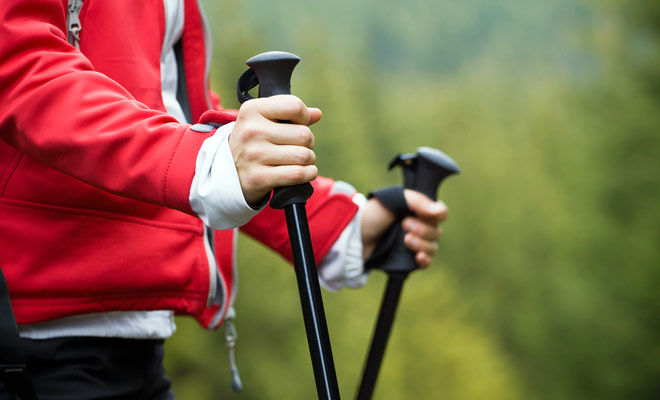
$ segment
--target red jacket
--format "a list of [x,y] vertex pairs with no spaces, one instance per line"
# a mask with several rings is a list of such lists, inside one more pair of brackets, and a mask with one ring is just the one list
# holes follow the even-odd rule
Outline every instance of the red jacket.
[[[80,14],[82,28],[79,52],[66,41],[66,0],[4,0],[0,1],[0,217],[0,264],[5,274],[18,323],[33,323],[77,314],[118,310],[145,310],[168,309],[195,316],[205,327],[220,320],[230,303],[209,307],[210,269],[203,241],[203,224],[190,208],[188,197],[198,151],[203,141],[215,132],[199,133],[165,113],[161,92],[160,59],[164,33],[163,0],[85,1]],[[203,24],[196,0],[185,0],[185,21],[183,37],[184,65],[193,121],[225,123],[234,119],[236,114],[217,107],[213,112],[206,80]],[[334,181],[320,177],[307,207],[317,260],[323,257],[357,210],[348,195],[329,193]],[[282,212],[267,208],[241,229],[290,259],[290,251]],[[232,298],[233,231],[216,231],[215,252],[222,279],[221,289],[224,300]]]

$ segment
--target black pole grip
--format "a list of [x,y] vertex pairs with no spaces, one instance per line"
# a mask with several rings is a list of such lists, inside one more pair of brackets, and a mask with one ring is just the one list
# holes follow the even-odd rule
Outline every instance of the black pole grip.
[[291,94],[291,79],[293,71],[301,59],[297,56],[290,53],[278,51],[272,51],[257,55],[247,60],[246,63],[256,74],[259,85],[259,97],[268,97],[283,94]]
[[[297,56],[290,53],[278,51],[272,51],[257,55],[247,60],[246,64],[250,67],[239,79],[237,89],[238,98],[241,103],[252,98],[247,91],[259,85],[259,98],[283,94],[291,94],[291,79],[293,71],[301,59]],[[291,186],[275,188],[270,201],[270,206],[275,209],[283,209],[286,205],[295,204],[305,204],[307,200],[313,193],[313,188],[310,182]]]
[[[459,173],[459,169],[456,163],[448,156],[439,150],[428,147],[420,147],[415,154],[399,154],[390,162],[389,167],[391,169],[397,166],[402,166],[403,172],[404,188],[416,190],[424,194],[434,201],[437,199],[437,193],[440,183],[448,176]],[[376,268],[391,273],[408,273],[418,268],[414,253],[405,246],[403,239],[405,234],[401,227],[401,222],[410,213],[400,213],[395,221],[383,236],[374,253],[374,257],[367,261],[366,268]]]
[[440,184],[446,177],[460,172],[458,166],[453,159],[441,151],[430,147],[419,147],[416,154],[397,155],[390,163],[389,168],[391,169],[397,166],[402,166],[404,177],[404,187],[418,191],[424,194],[433,200],[437,200],[437,192]]

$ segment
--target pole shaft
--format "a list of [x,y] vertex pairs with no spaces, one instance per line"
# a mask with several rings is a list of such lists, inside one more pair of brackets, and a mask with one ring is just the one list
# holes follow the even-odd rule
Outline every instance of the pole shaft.
[[388,340],[398,305],[401,292],[407,273],[390,273],[385,292],[382,301],[377,322],[372,339],[370,348],[363,372],[362,380],[358,391],[357,400],[371,400]]
[[306,332],[315,378],[319,399],[336,400],[340,399],[339,391],[325,315],[318,278],[305,207],[305,204],[295,203],[284,207],[285,216],[291,245]]

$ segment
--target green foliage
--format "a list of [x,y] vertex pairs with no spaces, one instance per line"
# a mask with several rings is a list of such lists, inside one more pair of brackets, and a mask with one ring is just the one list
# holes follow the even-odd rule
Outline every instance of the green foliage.
[[[290,50],[303,58],[293,80],[293,92],[324,111],[324,118],[315,128],[318,164],[322,174],[353,183],[361,192],[400,181],[399,173],[387,173],[386,166],[392,155],[426,145],[443,149],[460,163],[462,174],[445,182],[440,194],[452,209],[437,259],[430,270],[413,274],[406,285],[375,396],[380,399],[589,399],[656,398],[660,392],[660,341],[657,334],[660,305],[656,292],[660,279],[660,157],[660,94],[659,7],[651,2],[560,0],[553,2],[500,1],[436,2],[349,1],[321,2],[230,0],[219,2],[204,1],[215,38],[214,88],[223,94],[226,106],[237,107],[233,88],[247,58],[264,50]],[[204,332],[188,319],[178,319],[179,332],[168,342],[167,364],[178,398],[307,399],[316,397],[293,272],[279,257],[244,236],[239,246],[240,292],[237,302],[239,342],[236,355],[246,389],[240,395],[232,394],[222,332]],[[385,280],[375,271],[365,289],[323,293],[342,395],[351,398],[357,386]]]

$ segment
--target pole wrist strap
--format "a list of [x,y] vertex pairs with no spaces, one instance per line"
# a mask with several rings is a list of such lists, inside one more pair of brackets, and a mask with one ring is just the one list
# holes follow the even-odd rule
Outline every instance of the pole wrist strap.
[[369,193],[368,198],[375,198],[381,202],[385,207],[396,215],[396,220],[381,237],[369,259],[365,263],[365,269],[371,269],[381,267],[389,257],[391,252],[396,246],[396,241],[400,240],[402,232],[401,226],[401,222],[404,217],[412,214],[406,202],[404,195],[404,188],[400,185],[395,185],[376,190]]

